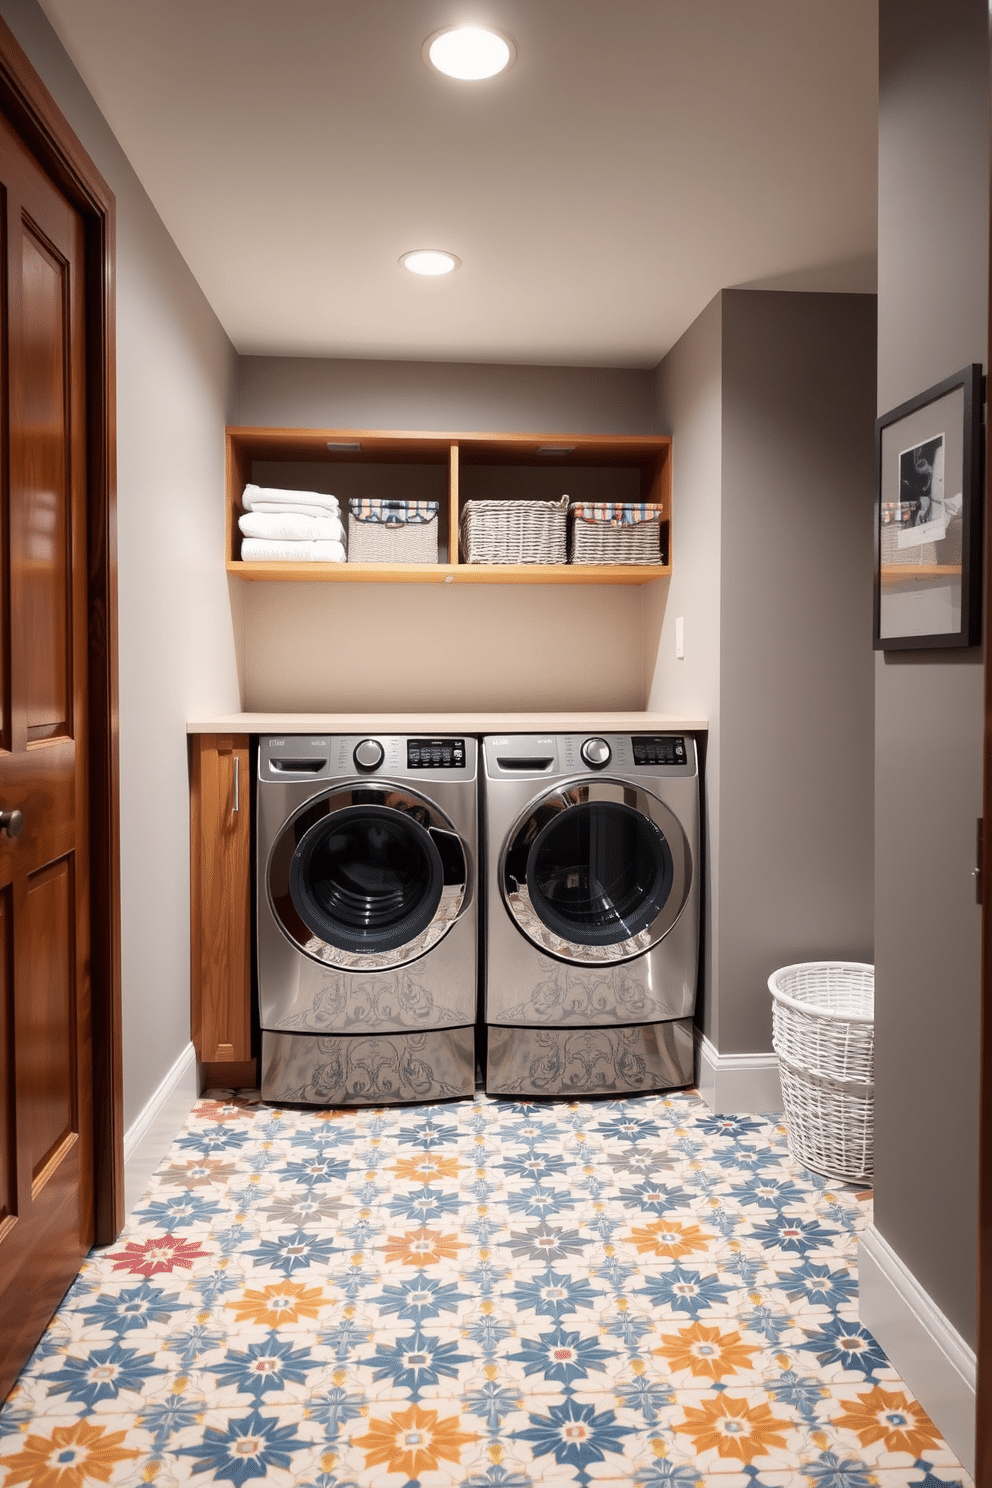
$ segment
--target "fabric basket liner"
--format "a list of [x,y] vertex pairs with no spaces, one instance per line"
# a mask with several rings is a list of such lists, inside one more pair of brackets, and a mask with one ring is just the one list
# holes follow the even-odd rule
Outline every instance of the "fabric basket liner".
[[590,524],[604,524],[616,527],[632,527],[647,522],[656,522],[660,520],[664,509],[661,505],[645,503],[604,503],[579,502],[571,504],[570,511],[574,518]]
[[439,505],[437,501],[409,501],[386,499],[363,498],[349,500],[349,513],[357,522],[374,523],[387,526],[420,525],[428,524],[436,519]]

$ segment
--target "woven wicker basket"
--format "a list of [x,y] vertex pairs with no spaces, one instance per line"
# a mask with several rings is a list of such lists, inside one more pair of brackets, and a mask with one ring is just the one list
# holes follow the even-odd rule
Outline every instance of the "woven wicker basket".
[[773,1046],[778,1058],[790,1152],[800,1164],[834,1181],[871,1183],[873,1178],[874,1050],[874,967],[864,963],[818,962],[797,964],[777,970],[767,981],[773,1000]]
[[465,563],[503,564],[515,563],[564,564],[567,560],[567,518],[569,498],[566,494],[556,501],[538,500],[470,500],[465,503],[460,520],[461,557]]
[[570,562],[574,564],[661,564],[663,560],[661,549],[661,522],[663,507],[656,505],[606,505],[578,502],[570,505]]
[[348,561],[352,563],[433,564],[438,563],[438,502],[419,502],[412,504],[415,516],[408,519],[405,515],[408,503],[384,500],[364,500],[349,502],[348,539]]

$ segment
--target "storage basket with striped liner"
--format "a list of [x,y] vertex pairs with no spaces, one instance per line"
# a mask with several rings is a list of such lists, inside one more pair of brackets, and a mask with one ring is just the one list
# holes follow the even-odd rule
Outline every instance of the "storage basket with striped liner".
[[643,503],[605,503],[577,502],[570,505],[570,562],[574,564],[661,564],[664,560],[661,548],[661,524],[664,507]]
[[874,1048],[874,969],[871,964],[846,962],[797,963],[774,972],[767,982],[773,998],[773,1046],[778,1058],[789,1149],[795,1159],[809,1169],[835,1181],[870,1184],[873,1180]]
[[391,563],[436,564],[438,560],[438,501],[406,501],[366,498],[350,500],[348,526],[348,561],[352,563]]
[[478,499],[466,501],[460,520],[461,557],[465,563],[494,564],[565,564],[567,560],[567,519],[569,499],[566,494],[558,500],[492,500]]

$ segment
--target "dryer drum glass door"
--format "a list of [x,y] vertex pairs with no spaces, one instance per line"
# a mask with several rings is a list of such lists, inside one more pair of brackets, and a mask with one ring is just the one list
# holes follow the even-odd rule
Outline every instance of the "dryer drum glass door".
[[466,905],[468,861],[460,838],[436,807],[410,792],[365,787],[338,791],[311,802],[283,825],[268,859],[267,876],[268,897],[280,928],[295,945],[318,961],[343,968],[372,969],[403,965],[425,953],[447,933]]
[[615,945],[638,935],[656,919],[671,891],[673,878],[672,855],[664,836],[651,821],[625,805],[611,801],[575,805],[545,825],[531,847],[525,877],[534,909],[551,930],[581,945]]
[[415,939],[432,920],[440,902],[444,874],[438,849],[426,831],[417,822],[385,806],[356,806],[333,814],[309,829],[296,849],[290,873],[290,895],[300,917],[316,936],[346,951],[389,951]]
[[565,960],[586,964],[621,961],[641,955],[672,929],[688,897],[692,871],[688,841],[677,819],[665,804],[643,789],[608,780],[565,786],[542,794],[518,820],[505,841],[500,870],[503,900],[519,929],[537,946]]

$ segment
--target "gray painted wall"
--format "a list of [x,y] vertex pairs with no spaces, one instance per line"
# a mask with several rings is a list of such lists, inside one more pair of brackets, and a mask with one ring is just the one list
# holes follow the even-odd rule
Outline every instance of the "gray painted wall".
[[239,418],[247,426],[358,428],[476,432],[579,432],[628,434],[653,432],[652,372],[618,369],[250,356],[241,358]]
[[[673,434],[672,576],[645,589],[645,648],[649,662],[647,707],[709,720],[705,759],[703,825],[705,858],[700,989],[696,1017],[707,1037],[718,1047],[719,1004],[709,991],[719,978],[718,944],[713,930],[719,919],[720,883],[709,867],[719,856],[721,757],[720,675],[722,463],[722,296],[715,297],[656,369],[656,428]],[[675,618],[683,618],[684,658],[676,659]]]
[[875,297],[724,291],[723,298],[723,505],[721,543],[721,768],[719,980],[719,1046],[722,1052],[758,1052],[771,1049],[771,1004],[766,979],[776,968],[797,961],[831,958],[873,960],[872,825],[873,668],[871,646],[871,606],[875,351]]
[[[426,706],[438,709],[639,709],[645,704],[644,589],[635,586],[332,584],[317,585],[254,583],[245,587],[245,705],[254,710],[408,710]],[[568,433],[652,432],[652,373],[622,370],[251,357],[242,361],[240,419],[250,425],[375,429]],[[560,484],[544,494],[579,494],[564,471]]]
[[105,122],[34,0],[0,0],[0,11],[117,198],[117,371],[122,950],[125,1124],[131,1124],[189,1041],[189,860],[186,719],[204,711],[238,710],[240,703],[231,597],[221,561],[224,537],[224,425],[235,413],[237,357]]
[[[975,1341],[980,924],[971,875],[975,862],[975,820],[982,812],[983,656],[978,648],[964,653],[879,653],[875,665],[876,746],[875,795],[876,997],[876,1166],[875,1225],[948,1319],[971,1345]],[[989,221],[989,121],[988,10],[985,0],[880,0],[878,410],[881,414],[986,354]]]
[[[872,960],[872,780],[871,525],[875,359],[875,298],[725,290],[696,321],[658,369],[658,419],[674,437],[674,570],[669,591],[648,601],[647,631],[656,653],[648,706],[690,705],[710,718],[706,771],[708,885],[700,1026],[722,1055],[771,1050],[769,973],[792,961],[828,958]],[[685,618],[685,660],[675,660],[674,626],[677,615]]]

